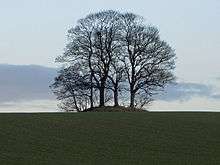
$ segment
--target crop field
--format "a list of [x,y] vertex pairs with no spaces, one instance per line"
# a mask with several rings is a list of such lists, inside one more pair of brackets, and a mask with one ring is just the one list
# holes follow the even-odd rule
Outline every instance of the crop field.
[[192,165],[220,165],[220,113],[161,113],[121,112],[88,112],[86,113],[57,113],[15,114],[0,114],[0,165],[70,165],[74,164],[79,165],[94,165],[98,164],[105,165],[111,164],[114,165],[119,164],[125,165],[129,164],[136,165]]

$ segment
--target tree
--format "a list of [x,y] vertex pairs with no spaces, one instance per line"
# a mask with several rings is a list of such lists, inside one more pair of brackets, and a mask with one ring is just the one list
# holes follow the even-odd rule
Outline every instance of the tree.
[[59,106],[60,108],[66,111],[75,111],[73,110],[79,111],[83,111],[83,110],[88,108],[88,105],[90,98],[89,92],[90,88],[90,82],[85,80],[90,80],[86,77],[90,76],[85,74],[81,71],[81,66],[76,64],[75,65],[65,68],[64,68],[59,71],[59,75],[55,78],[55,82],[50,86],[53,90],[57,97],[57,99],[62,101],[60,105]]
[[[120,58],[120,55],[118,55],[116,59],[112,62],[109,75],[108,78],[109,82],[108,80],[108,86],[107,88],[113,91],[114,102],[114,106],[119,106],[119,93],[122,89],[122,85],[123,85],[122,83],[126,81],[125,76],[125,69],[123,64]],[[122,53],[121,50],[120,53]]]
[[[106,11],[88,15],[86,18],[79,20],[76,27],[72,28],[68,31],[68,37],[70,41],[66,48],[66,50],[63,56],[60,56],[58,61],[61,62],[73,63],[77,62],[82,64],[90,75],[90,80],[94,87],[99,90],[100,106],[104,106],[105,102],[105,96],[106,82],[108,77],[111,64],[114,58],[114,52],[121,47],[117,44],[119,41],[119,31],[120,33],[119,24],[119,17],[117,12],[109,10],[111,11]],[[92,87],[91,89],[91,96],[92,94]]]
[[120,26],[119,15],[117,12],[111,11],[105,11],[107,12],[102,12],[97,14],[93,17],[96,21],[97,19],[97,24],[95,27],[95,34],[94,39],[95,37],[94,48],[94,60],[95,62],[91,68],[94,74],[93,75],[95,81],[100,92],[100,106],[104,106],[105,98],[105,94],[106,84],[109,74],[111,65],[114,60],[116,60],[115,54],[117,53],[120,48],[119,42],[120,36]]
[[153,100],[153,95],[162,90],[166,84],[172,82],[174,78],[172,71],[175,66],[175,54],[172,48],[164,41],[160,39],[159,33],[158,29],[152,26],[145,25],[143,18],[132,13],[121,13],[110,10],[87,15],[85,18],[79,20],[76,26],[68,30],[68,42],[63,55],[59,56],[56,61],[63,64],[63,68],[59,73],[51,87],[54,92],[63,103],[63,107],[70,107],[78,111],[97,106],[105,106],[106,102],[114,103],[114,106],[118,106],[123,98],[118,95],[122,92],[130,94],[129,104],[130,108],[143,107],[148,104]]
[[165,87],[166,84],[174,80],[174,75],[173,77],[172,71],[174,68],[175,62],[174,60],[175,54],[171,47],[164,41],[160,40],[158,29],[152,26],[147,26],[143,24],[143,18],[132,13],[127,13],[122,15],[123,25],[123,40],[122,40],[124,47],[124,60],[123,60],[126,72],[129,85],[130,97],[130,107],[135,108],[135,98],[139,93],[141,100],[141,107],[153,99],[151,96],[155,93],[154,92]]

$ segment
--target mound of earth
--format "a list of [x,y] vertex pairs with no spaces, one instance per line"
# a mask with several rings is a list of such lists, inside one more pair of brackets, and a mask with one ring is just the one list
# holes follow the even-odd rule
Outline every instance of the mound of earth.
[[134,108],[119,106],[103,106],[105,107],[100,107],[90,108],[82,112],[147,112],[146,110]]

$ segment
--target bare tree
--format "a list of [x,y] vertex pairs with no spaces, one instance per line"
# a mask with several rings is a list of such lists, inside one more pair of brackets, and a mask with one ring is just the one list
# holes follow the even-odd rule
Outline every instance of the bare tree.
[[90,98],[89,92],[90,82],[85,80],[89,80],[87,77],[89,76],[84,74],[80,71],[81,69],[80,65],[74,65],[63,69],[59,71],[59,75],[55,78],[55,82],[50,86],[57,97],[58,100],[61,100],[61,104],[58,106],[62,109],[66,111],[82,111],[87,108],[88,108],[89,100],[89,96]]
[[110,70],[111,65],[113,60],[114,61],[116,57],[115,56],[116,53],[120,47],[119,43],[120,35],[120,22],[119,17],[117,12],[111,11],[105,11],[107,12],[102,12],[95,15],[95,18],[98,19],[98,22],[95,29],[94,56],[93,56],[95,63],[94,61],[92,69],[94,73],[94,79],[96,82],[97,86],[100,91],[100,106],[104,106],[105,100],[105,94],[106,84]]
[[[119,97],[120,92],[124,92],[124,99],[129,91],[130,99],[130,108],[138,107],[142,108],[153,100],[153,96],[164,88],[166,84],[172,82],[174,78],[172,71],[175,66],[175,54],[172,48],[164,41],[160,39],[159,33],[158,29],[152,26],[146,26],[142,17],[136,15],[132,13],[128,13],[122,14],[112,10],[108,10],[89,15],[78,21],[76,26],[72,28],[68,31],[68,42],[63,55],[59,56],[56,61],[64,64],[63,68],[55,79],[55,83],[51,86],[58,99],[62,100],[62,107],[65,109],[69,108],[79,111],[97,106],[105,106],[105,103],[112,103],[112,97],[115,106],[118,106],[123,97]],[[122,103],[126,104],[128,101]]]
[[91,100],[93,92],[92,91],[95,86],[99,91],[99,98],[100,106],[104,106],[105,102],[105,95],[106,83],[108,76],[112,60],[114,59],[114,53],[119,47],[118,43],[119,41],[120,23],[118,13],[110,10],[111,11],[106,11],[88,15],[86,18],[79,20],[76,27],[72,28],[68,31],[68,36],[70,41],[66,48],[64,55],[59,57],[58,60],[60,62],[74,63],[80,61],[83,66],[90,74],[90,80],[93,85],[91,88]]
[[108,83],[107,88],[111,90],[113,92],[114,102],[114,106],[119,106],[119,91],[120,93],[123,89],[123,86],[125,82],[126,84],[125,70],[123,62],[122,64],[121,56],[122,52],[120,51],[119,53],[113,62],[112,61],[111,67],[108,78]]
[[130,97],[130,107],[135,107],[135,97],[140,93],[142,100],[144,97],[144,101],[141,101],[141,108],[146,103],[152,100],[151,96],[153,95],[155,91],[162,89],[167,83],[171,82],[174,78],[172,73],[172,69],[174,69],[174,64],[175,54],[171,47],[164,41],[161,40],[159,36],[159,32],[156,27],[150,26],[145,26],[143,23],[143,18],[132,13],[127,13],[122,15],[123,22],[124,28],[123,37],[124,53],[124,63],[128,81],[129,85]]

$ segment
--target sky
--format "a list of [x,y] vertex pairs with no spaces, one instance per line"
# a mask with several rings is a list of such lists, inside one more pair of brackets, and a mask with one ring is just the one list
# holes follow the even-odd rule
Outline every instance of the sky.
[[155,25],[160,31],[161,38],[169,43],[175,50],[177,57],[175,73],[178,82],[183,83],[193,83],[208,86],[212,88],[212,94],[205,95],[205,97],[201,94],[193,95],[190,99],[184,100],[159,100],[151,106],[156,109],[201,109],[203,108],[218,109],[220,100],[211,96],[220,94],[220,67],[219,63],[220,59],[220,0],[187,0],[183,1],[175,0],[154,0],[156,1],[142,0],[129,1],[123,0],[110,0],[112,1],[96,0],[91,1],[87,0],[74,1],[72,0],[21,0],[17,1],[13,0],[0,0],[0,18],[1,22],[0,33],[0,64],[28,65],[33,64],[51,67],[59,67],[54,62],[55,58],[62,53],[66,43],[66,33],[68,29],[76,24],[77,20],[92,12],[109,9],[117,10],[123,12],[129,11],[140,15],[144,17],[147,24]]

